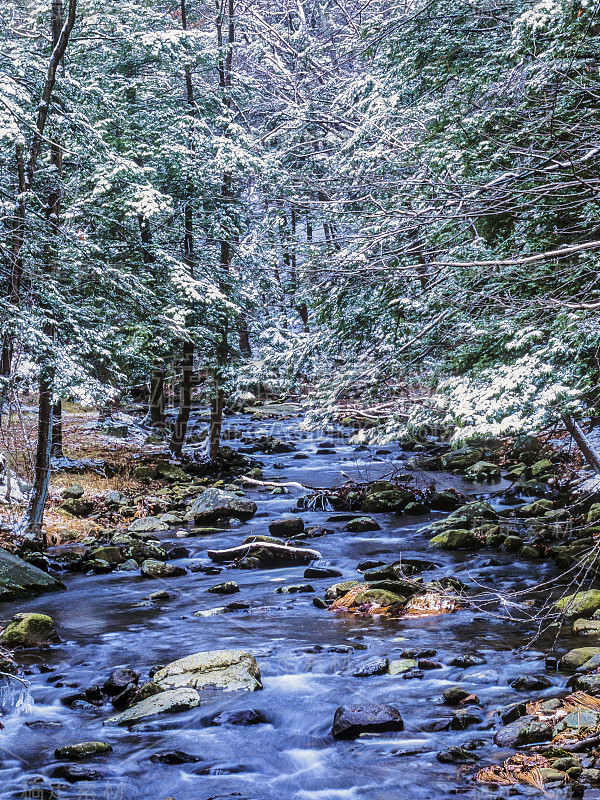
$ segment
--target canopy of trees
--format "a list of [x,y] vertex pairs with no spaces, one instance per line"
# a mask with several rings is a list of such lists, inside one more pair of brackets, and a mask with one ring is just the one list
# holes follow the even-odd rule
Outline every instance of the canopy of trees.
[[163,3],[157,0],[15,0],[1,4],[0,139],[2,394],[5,403],[32,377],[40,384],[40,428],[37,471],[47,471],[53,416],[62,397],[98,404],[144,392],[150,377],[155,397],[172,369],[181,377],[181,413],[170,443],[173,454],[182,453],[192,372],[210,376],[212,414],[209,450],[215,453],[225,393],[239,386],[267,385],[284,391],[306,382],[316,385],[314,422],[344,396],[378,397],[387,392],[405,402],[385,433],[393,437],[422,422],[449,425],[463,436],[535,429],[568,412],[595,410],[600,366],[596,317],[599,308],[600,10],[593,0],[371,0],[267,0]]

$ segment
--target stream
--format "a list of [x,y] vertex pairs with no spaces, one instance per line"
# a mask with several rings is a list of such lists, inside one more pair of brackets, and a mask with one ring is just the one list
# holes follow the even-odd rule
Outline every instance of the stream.
[[[550,561],[521,562],[514,554],[493,551],[461,552],[427,551],[427,537],[416,532],[424,523],[444,517],[443,512],[416,517],[376,514],[382,530],[342,534],[343,522],[328,521],[335,511],[300,511],[305,522],[334,529],[334,533],[307,541],[323,554],[316,566],[330,566],[342,571],[343,578],[303,579],[304,567],[253,570],[223,569],[218,576],[195,571],[167,581],[143,580],[137,572],[114,572],[104,575],[65,574],[66,591],[3,605],[0,616],[7,620],[17,612],[34,610],[52,616],[62,643],[17,657],[29,666],[30,702],[5,714],[0,765],[0,798],[86,798],[203,800],[234,797],[243,800],[429,800],[460,796],[475,798],[535,793],[531,787],[500,787],[494,792],[474,784],[468,777],[479,767],[512,754],[493,745],[497,707],[519,700],[553,695],[566,683],[566,676],[545,670],[545,655],[552,647],[552,632],[523,649],[536,629],[470,608],[451,614],[413,619],[352,616],[315,608],[312,599],[338,580],[359,579],[355,565],[366,559],[428,558],[440,566],[425,578],[454,575],[475,592],[480,584],[506,593],[532,586],[557,574]],[[103,683],[114,669],[123,665],[147,674],[150,668],[195,652],[240,647],[256,655],[265,688],[257,692],[201,691],[201,705],[184,713],[162,715],[131,730],[102,724],[113,712],[111,707],[70,709],[60,699],[93,684]],[[375,480],[401,465],[405,455],[394,445],[359,450],[331,432],[318,434],[300,432],[297,419],[281,421],[273,432],[269,423],[244,416],[227,420],[248,436],[265,429],[296,446],[296,453],[260,456],[265,480],[297,481],[312,486],[332,486],[344,482],[341,472],[360,480]],[[233,547],[250,533],[267,534],[267,523],[294,510],[301,490],[275,496],[249,488],[245,491],[259,506],[254,519],[210,537],[183,538],[176,533],[182,526],[157,535],[163,542],[186,546],[191,556],[172,563],[186,567],[207,561],[205,549]],[[402,712],[404,732],[364,736],[354,741],[336,741],[329,735],[337,706],[362,703],[390,703]],[[104,741],[112,744],[112,754],[80,762],[101,772],[101,779],[71,784],[49,777],[60,762],[54,756],[55,747],[87,741]],[[352,676],[368,660],[381,655],[393,660],[409,649],[434,652],[442,667],[407,680],[402,675]],[[481,722],[463,731],[433,730],[454,711],[442,703],[442,691],[458,683],[479,696]],[[481,762],[466,767],[438,762],[437,752],[470,741]],[[208,723],[216,715],[249,709],[259,710],[269,722],[248,726]],[[544,692],[520,693],[509,686],[516,676],[543,673],[555,684]],[[439,475],[441,489],[452,484],[482,498],[499,485],[464,484],[450,475]],[[175,766],[151,761],[152,755],[175,750],[192,754],[200,760]],[[192,614],[234,601],[249,602],[249,609],[199,618]],[[237,580],[241,592],[226,598],[204,591],[225,580]],[[448,665],[455,657],[476,652],[487,663],[469,668]],[[309,582],[316,593],[276,594],[277,587]],[[165,588],[171,596],[163,601],[147,601],[149,594]],[[324,442],[333,453],[315,454]]]

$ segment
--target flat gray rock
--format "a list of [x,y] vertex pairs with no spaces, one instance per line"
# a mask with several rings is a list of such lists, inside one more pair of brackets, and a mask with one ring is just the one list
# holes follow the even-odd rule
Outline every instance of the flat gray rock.
[[152,696],[132,706],[125,711],[106,720],[104,724],[127,725],[142,721],[154,716],[167,713],[176,713],[186,711],[200,704],[200,698],[197,691],[188,687],[182,687],[176,689],[168,690]]
[[10,600],[45,592],[54,591],[65,588],[64,584],[31,564],[0,547],[0,601]]

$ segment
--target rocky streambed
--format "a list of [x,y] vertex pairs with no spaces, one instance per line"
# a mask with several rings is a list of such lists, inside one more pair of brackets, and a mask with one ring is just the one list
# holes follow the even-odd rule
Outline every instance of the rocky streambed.
[[[599,797],[600,782],[595,750],[600,743],[600,592],[588,591],[595,571],[594,497],[568,509],[552,481],[553,462],[538,452],[513,462],[524,497],[505,482],[489,484],[499,470],[484,452],[453,455],[445,473],[435,451],[418,455],[416,464],[434,471],[414,472],[415,452],[350,446],[333,432],[325,440],[299,432],[296,418],[280,424],[277,435],[287,446],[264,447],[264,422],[241,417],[231,449],[252,450],[262,466],[241,489],[232,476],[217,483],[172,469],[170,491],[154,487],[157,471],[147,467],[148,496],[143,515],[127,522],[127,497],[107,497],[111,518],[101,540],[56,547],[29,560],[52,569],[67,589],[2,604],[3,619],[34,613],[51,619],[20,617],[4,629],[4,645],[15,648],[21,679],[3,679],[0,797],[199,798],[334,800],[532,795]],[[360,493],[350,483],[342,493],[325,490],[344,482],[343,473],[369,489]],[[263,445],[248,448],[244,437]]]

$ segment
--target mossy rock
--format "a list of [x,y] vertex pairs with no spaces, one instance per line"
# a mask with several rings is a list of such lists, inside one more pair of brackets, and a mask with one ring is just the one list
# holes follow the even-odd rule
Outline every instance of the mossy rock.
[[480,547],[480,543],[471,531],[462,529],[452,529],[441,532],[429,540],[428,547],[432,548],[448,550],[469,549],[475,549]]
[[535,478],[550,474],[554,471],[554,466],[552,462],[548,459],[542,459],[536,462],[530,467],[531,476]]
[[443,459],[444,468],[450,470],[464,471],[473,466],[482,459],[484,452],[482,447],[463,447],[452,452]]
[[590,524],[596,522],[600,519],[600,503],[594,503],[590,508],[587,513],[586,518],[586,522]]
[[52,620],[51,616],[35,613],[22,613],[16,615],[2,632],[0,636],[0,644],[9,649],[37,647],[60,641]]
[[[325,595],[326,600],[336,599],[343,596],[351,589],[362,584],[361,582],[356,580],[349,580],[334,584],[327,589]],[[366,589],[368,587],[364,584]]]
[[562,598],[555,603],[556,610],[568,617],[591,617],[600,607],[600,590],[588,590],[566,596]]
[[481,460],[477,462],[465,472],[465,478],[469,480],[477,481],[494,480],[500,477],[500,468],[493,463]]
[[380,525],[370,517],[365,516],[363,517],[359,517],[350,521],[344,526],[343,530],[349,532],[364,532],[376,530],[380,530]]
[[388,489],[383,491],[370,493],[363,498],[361,505],[361,509],[369,513],[395,512],[404,510],[409,503],[415,501],[415,495],[411,492],[399,489]]
[[354,605],[359,606],[365,604],[375,603],[381,606],[386,606],[403,605],[406,601],[405,597],[383,589],[377,589],[369,588],[358,593],[354,600]]
[[568,671],[575,671],[584,666],[592,657],[600,654],[600,647],[584,647],[580,648],[576,648],[568,652],[561,658],[560,665],[561,669]]

